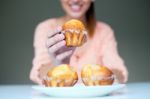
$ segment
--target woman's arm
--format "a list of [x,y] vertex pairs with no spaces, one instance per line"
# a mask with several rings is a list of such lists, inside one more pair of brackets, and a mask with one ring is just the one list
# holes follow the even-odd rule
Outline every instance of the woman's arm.
[[[106,66],[113,71],[116,76],[118,81],[121,83],[125,83],[128,79],[128,72],[124,63],[122,59],[119,55],[117,49],[117,44],[115,39],[114,34],[112,30],[108,25],[104,24],[99,24],[98,28],[95,34],[94,35],[93,39],[87,47],[83,49],[84,50],[80,53],[75,53],[71,58],[70,64],[73,66],[78,67],[79,70],[81,70],[82,66],[86,64],[98,64]],[[84,56],[83,54],[84,52]]]
[[40,23],[37,27],[35,31],[34,40],[34,56],[33,61],[32,65],[33,64],[30,74],[30,79],[34,82],[40,84],[42,84],[42,78],[45,74],[49,67],[50,68],[52,66],[52,62],[51,62],[48,52],[48,48],[47,50],[46,45],[47,33],[49,32],[49,28],[46,23]]
[[30,75],[30,79],[35,82],[41,84],[42,84],[42,80],[43,76],[45,76],[48,70],[53,66],[57,66],[59,64],[68,64],[71,56],[75,48],[69,48],[65,46],[66,44],[65,40],[64,39],[65,37],[63,33],[61,33],[62,29],[61,27],[56,26],[56,21],[54,18],[52,21],[52,19],[41,23],[41,24],[38,25],[35,32],[34,45],[35,56],[33,60],[33,66]]
[[117,79],[120,83],[124,83],[127,82],[128,78],[128,72],[123,60],[122,59],[119,54],[117,48],[117,42],[116,42],[114,34],[111,28],[110,27],[107,31],[107,35],[103,43],[102,52],[102,63],[104,66],[108,66],[114,73],[116,75]]

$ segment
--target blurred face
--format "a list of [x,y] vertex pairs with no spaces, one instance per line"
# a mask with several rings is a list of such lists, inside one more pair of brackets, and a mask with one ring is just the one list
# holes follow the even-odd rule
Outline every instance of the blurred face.
[[90,0],[61,0],[61,3],[62,7],[68,16],[72,17],[73,18],[77,18],[77,19],[85,16],[86,11],[88,10],[92,1]]

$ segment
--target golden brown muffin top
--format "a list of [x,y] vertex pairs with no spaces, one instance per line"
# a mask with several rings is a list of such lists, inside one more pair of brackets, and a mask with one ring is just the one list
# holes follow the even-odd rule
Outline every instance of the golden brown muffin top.
[[84,66],[82,70],[81,75],[84,76],[88,77],[93,75],[97,76],[95,75],[100,75],[104,77],[109,77],[113,75],[112,71],[107,68],[108,67],[98,65],[88,64]]
[[71,19],[71,20],[66,22],[63,26],[63,30],[70,29],[76,29],[81,31],[85,30],[85,28],[84,24],[80,21],[76,19]]
[[69,78],[73,79],[77,79],[77,74],[75,70],[72,70],[74,69],[69,66],[70,65],[64,64],[63,64],[58,66],[57,66],[54,68],[48,71],[47,76],[49,77],[56,78],[60,79],[58,78],[63,79],[71,79]]

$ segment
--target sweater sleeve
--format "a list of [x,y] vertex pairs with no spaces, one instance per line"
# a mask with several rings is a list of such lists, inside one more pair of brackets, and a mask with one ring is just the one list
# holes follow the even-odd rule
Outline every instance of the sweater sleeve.
[[107,34],[103,43],[102,50],[102,64],[105,66],[107,66],[113,71],[116,76],[117,80],[119,80],[120,83],[125,83],[127,81],[128,77],[128,72],[125,65],[123,60],[120,56],[118,52],[116,39],[115,38],[114,33],[111,28],[108,28],[107,30]]
[[48,53],[48,49],[46,48],[46,44],[47,34],[49,31],[49,26],[45,23],[40,23],[36,28],[34,38],[34,44],[33,42],[34,50],[34,57],[32,62],[33,66],[32,68],[36,68],[40,69],[38,68],[42,69],[39,71],[45,72],[45,70],[47,70],[50,66],[51,68],[52,62]]

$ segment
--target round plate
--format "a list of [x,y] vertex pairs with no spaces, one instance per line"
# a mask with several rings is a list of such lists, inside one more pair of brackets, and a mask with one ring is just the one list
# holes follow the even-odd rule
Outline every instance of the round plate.
[[38,91],[43,93],[49,96],[54,97],[95,97],[107,95],[124,87],[126,85],[124,84],[113,84],[115,85],[99,86],[90,86],[78,85],[71,87],[53,87],[37,86],[39,85],[35,86],[32,86],[33,89],[38,90]]

